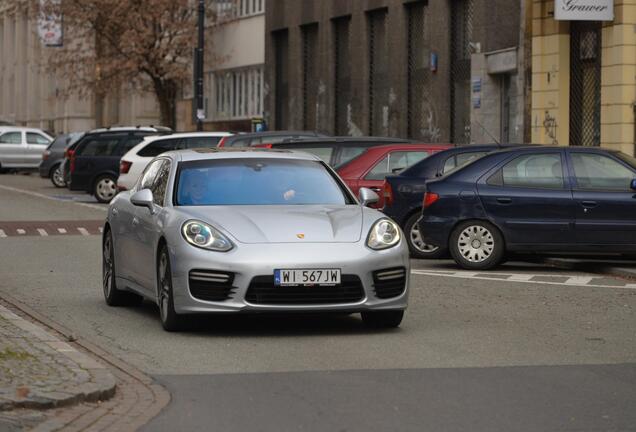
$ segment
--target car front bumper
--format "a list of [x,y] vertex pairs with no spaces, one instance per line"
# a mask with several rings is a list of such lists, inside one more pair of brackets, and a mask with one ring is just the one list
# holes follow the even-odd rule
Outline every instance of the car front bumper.
[[[410,263],[407,248],[403,240],[397,247],[383,251],[374,251],[367,248],[363,243],[261,244],[240,244],[228,253],[219,253],[196,248],[184,242],[177,247],[170,247],[175,311],[182,314],[191,313],[224,312],[354,312],[372,310],[405,310],[408,304]],[[283,304],[265,304],[246,301],[248,289],[255,278],[272,277],[275,269],[340,269],[343,276],[353,276],[359,278],[363,291],[360,299],[352,302],[331,302],[327,304],[305,303]],[[192,270],[230,273],[233,277],[231,297],[223,301],[206,301],[193,296],[190,285],[190,274]],[[380,298],[377,294],[373,274],[377,271],[404,267],[405,272],[403,293],[390,298]]]

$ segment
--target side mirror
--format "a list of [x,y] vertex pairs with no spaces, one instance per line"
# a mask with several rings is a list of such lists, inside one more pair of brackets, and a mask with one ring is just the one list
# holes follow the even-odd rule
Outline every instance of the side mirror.
[[134,193],[131,197],[130,200],[133,205],[141,207],[145,207],[149,209],[151,213],[154,213],[154,208],[153,195],[150,189],[144,189]]
[[359,199],[362,206],[368,206],[375,203],[379,202],[379,195],[370,189],[364,187],[359,189]]
[[631,182],[630,186],[632,190],[636,190],[636,179],[633,179]]

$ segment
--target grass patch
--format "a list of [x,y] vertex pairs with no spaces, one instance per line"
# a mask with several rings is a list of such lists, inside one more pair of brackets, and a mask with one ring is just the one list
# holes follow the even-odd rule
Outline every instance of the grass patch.
[[4,350],[0,351],[0,361],[13,360],[25,360],[29,359],[33,357],[32,355],[26,352],[20,351],[15,351],[9,348],[5,348]]

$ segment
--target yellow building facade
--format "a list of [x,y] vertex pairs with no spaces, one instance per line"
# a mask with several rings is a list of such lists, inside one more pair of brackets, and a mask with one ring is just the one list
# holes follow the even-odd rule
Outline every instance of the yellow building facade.
[[636,0],[613,0],[614,17],[613,21],[555,21],[556,0],[531,0],[527,5],[531,23],[532,47],[531,133],[533,143],[544,144],[601,146],[605,148],[619,150],[631,155],[635,153],[636,137]]

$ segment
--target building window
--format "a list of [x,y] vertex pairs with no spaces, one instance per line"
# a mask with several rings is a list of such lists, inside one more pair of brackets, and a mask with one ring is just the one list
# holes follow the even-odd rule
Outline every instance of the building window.
[[262,78],[263,70],[262,66],[257,66],[232,70],[216,71],[208,74],[208,88],[210,92],[207,99],[208,103],[207,118],[212,121],[243,120],[262,116],[262,108],[263,104],[262,97],[263,93],[262,84]]
[[275,128],[279,130],[283,130],[287,129],[289,118],[289,40],[288,29],[273,32],[274,47],[275,83]]
[[317,130],[317,124],[318,83],[318,24],[309,24],[301,27],[302,40],[303,88],[303,130]]
[[335,96],[334,113],[335,118],[334,125],[334,130],[336,135],[350,135],[349,121],[351,106],[351,72],[350,49],[350,26],[351,18],[350,16],[333,20],[334,40],[334,92]]
[[435,142],[439,140],[439,132],[436,126],[437,122],[430,95],[430,43],[428,39],[428,18],[425,2],[418,2],[407,5],[407,67],[408,71],[407,86],[407,134],[409,138],[430,142]]
[[218,22],[225,22],[230,20],[243,18],[265,13],[265,0],[215,0],[215,10]]
[[389,56],[387,42],[387,17],[388,11],[384,9],[373,11],[368,13],[369,84],[369,123],[368,128],[370,135],[379,136],[388,136],[389,114],[389,79],[388,68]]
[[451,11],[451,31],[450,35],[451,45],[451,141],[456,144],[470,144],[470,131],[471,127],[470,110],[471,95],[470,91],[471,71],[471,45],[473,34],[473,22],[474,0],[457,0],[452,2]]

